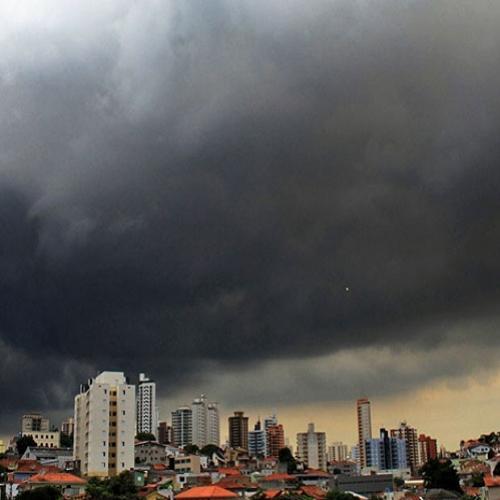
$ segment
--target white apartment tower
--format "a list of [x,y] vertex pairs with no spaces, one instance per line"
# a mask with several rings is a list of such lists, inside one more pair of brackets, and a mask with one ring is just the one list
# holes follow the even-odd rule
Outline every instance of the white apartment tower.
[[94,379],[90,379],[87,384],[81,386],[80,393],[75,397],[74,418],[75,427],[74,436],[74,459],[79,461],[82,475],[89,476],[111,477],[134,467],[134,445],[136,410],[135,385],[130,385],[122,372],[103,372]]
[[139,373],[139,381],[137,389],[137,433],[151,433],[157,437],[158,429],[158,413],[156,403],[156,383],[147,377],[144,373]]
[[207,444],[213,444],[219,447],[220,443],[220,422],[218,406],[217,402],[210,402],[207,406]]
[[315,432],[315,427],[313,422],[308,425],[308,431],[304,433],[297,433],[297,457],[304,462],[309,468],[326,470],[326,434],[323,432]]
[[205,395],[201,395],[200,397],[193,400],[191,410],[192,408],[192,444],[194,444],[201,448],[208,444],[213,444],[219,446],[220,438],[219,415],[217,403],[213,402],[208,402]]
[[172,412],[171,427],[172,425],[172,444],[177,447],[182,447],[193,443],[192,430],[192,409],[187,406],[183,406]]
[[371,405],[369,399],[363,398],[357,400],[357,412],[358,436],[359,464],[361,468],[366,467],[367,463],[366,452],[366,441],[372,439],[371,409]]

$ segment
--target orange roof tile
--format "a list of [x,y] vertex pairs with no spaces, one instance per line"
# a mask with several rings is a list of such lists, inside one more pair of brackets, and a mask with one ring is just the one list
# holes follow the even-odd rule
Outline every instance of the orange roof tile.
[[321,488],[317,486],[311,485],[304,485],[300,487],[300,491],[304,494],[313,498],[317,500],[320,500],[326,498],[326,492]]
[[210,486],[206,486],[194,487],[188,490],[182,492],[175,496],[176,499],[217,499],[232,498],[236,498],[239,496],[237,494],[216,485],[212,485]]
[[296,477],[295,476],[284,473],[275,473],[265,477],[261,479],[264,481],[278,481],[282,480],[283,481],[296,479]]
[[273,499],[280,496],[282,494],[282,490],[278,489],[269,489],[268,491],[267,489],[264,493],[265,498],[269,499]]
[[47,472],[41,473],[35,475],[26,481],[28,483],[36,483],[59,484],[86,484],[86,481],[79,477],[72,474],[61,472]]
[[500,485],[500,477],[498,476],[485,475],[484,478],[484,480],[485,486],[490,487],[499,487]]
[[228,467],[227,468],[223,467],[219,467],[218,470],[219,474],[223,474],[227,476],[241,476],[241,472],[238,468],[234,468]]

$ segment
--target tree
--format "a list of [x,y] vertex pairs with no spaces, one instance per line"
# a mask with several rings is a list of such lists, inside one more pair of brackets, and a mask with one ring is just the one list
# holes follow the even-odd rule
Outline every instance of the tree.
[[199,451],[199,447],[197,445],[193,444],[186,444],[183,449],[186,454],[196,455]]
[[400,488],[404,486],[405,484],[405,482],[403,478],[401,477],[395,477],[394,480],[394,485],[398,488]]
[[32,490],[28,490],[21,493],[16,497],[19,500],[59,500],[63,498],[59,490],[51,486],[43,486]]
[[135,500],[138,498],[137,494],[138,490],[135,485],[133,473],[129,471],[123,471],[120,475],[105,479],[102,480],[96,477],[90,478],[87,484],[86,491],[88,500]]
[[68,434],[61,432],[60,435],[60,446],[62,447],[69,448],[73,448],[73,434]]
[[335,490],[330,490],[327,494],[326,499],[329,500],[356,500],[354,496],[352,494],[343,492],[337,489],[333,489]]
[[141,432],[136,435],[136,440],[141,441],[156,441],[156,438],[154,434],[145,432]]
[[500,475],[500,462],[498,462],[495,467],[493,471],[493,475],[496,476]]
[[424,465],[420,471],[424,480],[424,484],[427,489],[443,489],[460,493],[462,493],[459,483],[459,479],[457,473],[450,460],[442,461],[436,459],[432,459]]
[[28,447],[36,447],[37,445],[32,436],[23,436],[19,438],[18,438],[16,442],[16,448],[19,456],[22,456],[25,452]]
[[297,464],[296,460],[288,447],[280,449],[278,453],[278,458],[279,462],[287,465],[287,472],[290,474],[297,470]]
[[200,454],[205,456],[212,457],[214,453],[221,453],[221,451],[219,447],[213,444],[208,444],[201,448],[200,453]]

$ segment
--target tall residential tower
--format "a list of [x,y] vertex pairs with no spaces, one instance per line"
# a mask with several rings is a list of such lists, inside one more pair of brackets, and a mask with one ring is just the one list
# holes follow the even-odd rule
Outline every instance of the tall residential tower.
[[90,379],[87,384],[81,386],[80,393],[75,397],[74,418],[75,429],[74,434],[74,459],[79,461],[82,474],[86,476],[94,476],[107,477],[116,475],[123,471],[134,467],[134,445],[136,408],[135,393],[135,386],[129,384],[122,372],[103,372],[94,379]]
[[158,428],[158,422],[156,400],[156,383],[147,377],[144,373],[139,373],[139,382],[137,388],[137,433],[149,433],[155,435],[157,438]]
[[358,433],[359,463],[361,468],[366,467],[367,463],[366,452],[366,441],[372,439],[371,410],[371,405],[369,400],[365,398],[357,399],[357,413]]

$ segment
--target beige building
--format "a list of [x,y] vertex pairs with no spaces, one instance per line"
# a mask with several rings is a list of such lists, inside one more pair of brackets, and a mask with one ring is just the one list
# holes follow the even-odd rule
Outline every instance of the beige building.
[[27,436],[31,436],[35,442],[38,447],[53,448],[58,448],[60,445],[60,433],[57,431],[32,431],[28,432],[22,432],[23,437]]
[[82,385],[80,394],[75,397],[74,431],[74,459],[79,461],[82,474],[88,476],[94,476],[107,477],[116,475],[125,470],[131,470],[134,466],[134,446],[136,411],[135,386],[129,383],[122,372],[103,372],[94,379],[89,380],[88,384]]
[[33,433],[38,431],[47,432],[50,430],[50,423],[49,419],[44,417],[39,413],[30,413],[22,416],[21,423],[21,434],[24,435],[24,434],[29,435]]
[[189,455],[187,456],[181,456],[175,457],[174,462],[174,467],[176,474],[187,474],[185,473],[194,474],[199,474],[201,470],[200,457],[196,455]]
[[317,469],[326,470],[326,434],[323,432],[315,432],[314,422],[308,425],[308,431],[304,433],[297,433],[297,457],[307,465],[310,469]]
[[331,462],[333,461],[340,462],[347,460],[348,456],[348,446],[340,442],[333,442],[328,448],[327,457],[328,455],[328,461]]
[[366,467],[367,463],[366,454],[366,441],[372,439],[371,409],[371,405],[369,400],[365,398],[357,399],[357,413],[358,435],[359,464],[361,468]]
[[5,453],[6,448],[5,447],[4,441],[2,440],[0,440],[0,454],[3,453]]

